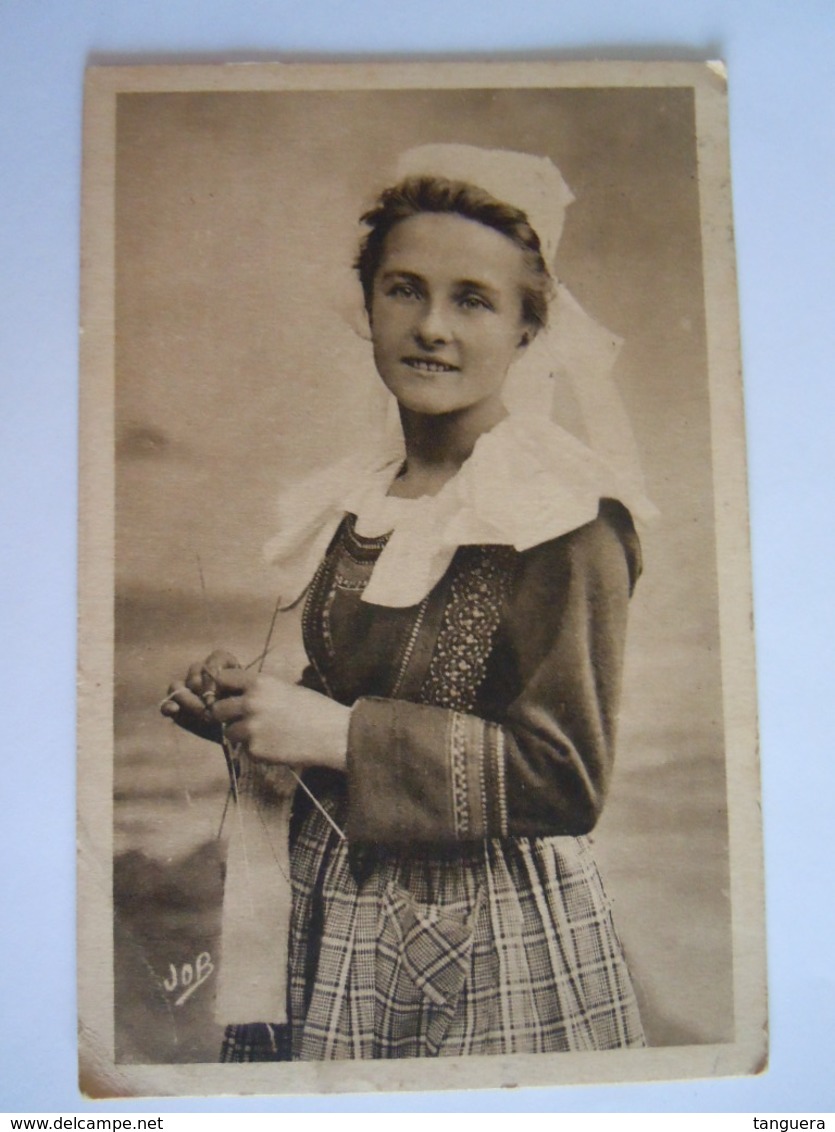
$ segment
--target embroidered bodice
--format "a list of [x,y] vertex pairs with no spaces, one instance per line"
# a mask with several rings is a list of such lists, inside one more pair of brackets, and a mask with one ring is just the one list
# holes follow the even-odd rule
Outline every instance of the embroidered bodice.
[[504,545],[460,546],[442,578],[418,604],[403,609],[378,606],[361,600],[376,562],[387,543],[386,536],[362,536],[353,515],[344,517],[313,580],[302,620],[310,664],[303,682],[353,708],[349,737],[347,833],[362,841],[462,840],[485,835],[584,832],[596,821],[609,777],[628,597],[640,567],[637,540],[626,510],[608,501],[592,523],[522,553]]

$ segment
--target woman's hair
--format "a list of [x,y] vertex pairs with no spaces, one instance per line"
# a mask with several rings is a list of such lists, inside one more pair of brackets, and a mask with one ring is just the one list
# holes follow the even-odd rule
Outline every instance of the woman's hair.
[[411,176],[383,192],[374,207],[361,216],[361,221],[371,229],[362,242],[355,265],[362,286],[366,310],[371,311],[374,280],[383,257],[386,239],[390,231],[401,221],[422,213],[456,214],[489,227],[511,240],[523,254],[528,276],[521,295],[523,320],[535,333],[546,325],[553,282],[542,255],[539,237],[522,210],[499,201],[476,185],[430,176]]

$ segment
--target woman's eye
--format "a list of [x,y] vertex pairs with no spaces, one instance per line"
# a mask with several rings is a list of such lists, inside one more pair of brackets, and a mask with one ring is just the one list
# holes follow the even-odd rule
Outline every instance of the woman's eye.
[[395,283],[388,288],[387,293],[391,297],[414,298],[419,297],[417,289],[413,285],[406,283]]
[[476,293],[469,293],[462,296],[459,301],[461,306],[469,310],[494,310],[489,301],[483,296]]

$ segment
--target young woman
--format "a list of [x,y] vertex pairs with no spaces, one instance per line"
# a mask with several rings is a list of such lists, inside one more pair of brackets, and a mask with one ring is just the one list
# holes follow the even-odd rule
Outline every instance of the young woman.
[[315,477],[288,498],[286,526],[271,549],[286,582],[308,590],[302,624],[309,665],[297,686],[243,669],[225,653],[193,666],[163,710],[181,724],[224,743],[239,782],[267,797],[279,765],[305,772],[294,801],[291,834],[292,906],[286,1028],[250,1015],[228,1029],[224,1059],[396,1057],[604,1049],[644,1044],[629,975],[587,838],[603,807],[611,770],[628,601],[640,571],[640,550],[630,512],[645,505],[632,480],[552,422],[547,403],[525,413],[507,411],[507,383],[533,349],[541,350],[537,369],[579,309],[563,294],[564,320],[548,316],[560,292],[550,272],[570,192],[548,159],[462,146],[426,146],[403,155],[396,183],[363,218],[367,231],[357,263],[379,376],[397,402],[403,435],[399,443]]

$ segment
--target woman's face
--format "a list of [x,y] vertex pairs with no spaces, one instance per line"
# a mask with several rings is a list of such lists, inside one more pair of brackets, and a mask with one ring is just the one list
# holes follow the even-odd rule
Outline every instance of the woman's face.
[[414,412],[435,415],[463,410],[490,401],[499,402],[507,369],[528,341],[522,317],[522,290],[526,268],[522,251],[500,232],[457,214],[421,213],[398,223],[386,237],[384,252],[374,283],[370,317],[375,360],[381,379],[403,407]]

